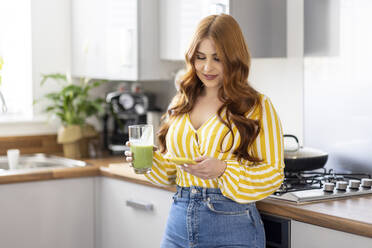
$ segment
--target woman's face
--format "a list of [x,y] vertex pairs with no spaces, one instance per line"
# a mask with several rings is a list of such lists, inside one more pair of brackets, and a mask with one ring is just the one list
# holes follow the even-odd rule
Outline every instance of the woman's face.
[[215,45],[213,40],[207,38],[202,40],[196,52],[196,55],[194,65],[196,69],[196,73],[199,78],[205,86],[209,88],[218,87],[222,84],[223,80],[223,66],[218,57],[216,53]]

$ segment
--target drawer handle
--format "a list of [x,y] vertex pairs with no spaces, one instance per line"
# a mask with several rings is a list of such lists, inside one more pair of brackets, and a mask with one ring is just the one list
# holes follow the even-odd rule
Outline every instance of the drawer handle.
[[126,200],[126,205],[130,207],[143,210],[148,211],[152,211],[153,209],[153,204],[151,203],[143,202],[136,200]]

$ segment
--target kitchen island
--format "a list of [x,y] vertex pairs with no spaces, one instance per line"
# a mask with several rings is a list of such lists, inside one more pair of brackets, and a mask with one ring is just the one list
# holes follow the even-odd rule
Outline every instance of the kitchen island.
[[[361,237],[370,239],[372,248],[372,213],[371,209],[372,203],[372,195],[361,196],[334,200],[330,200],[298,205],[274,199],[267,199],[257,202],[257,208],[263,213],[286,218],[301,223],[305,223],[321,227],[357,235]],[[154,188],[168,191],[170,196],[177,189],[174,187],[163,187],[154,185],[147,181],[143,175],[138,175],[134,173],[128,164],[124,163],[124,157],[105,157],[107,158],[90,159],[84,160],[91,165],[85,167],[73,168],[60,168],[37,170],[33,170],[10,172],[4,172],[0,174],[0,184],[7,184],[34,181],[40,181],[60,179],[92,177],[105,178],[109,178],[127,182],[134,184],[139,184],[150,190]]]

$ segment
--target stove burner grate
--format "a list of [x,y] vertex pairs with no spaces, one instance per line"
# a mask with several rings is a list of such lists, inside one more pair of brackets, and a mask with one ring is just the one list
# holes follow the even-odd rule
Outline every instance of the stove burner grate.
[[281,195],[285,193],[315,189],[321,189],[326,182],[335,183],[338,181],[344,181],[348,182],[350,180],[354,179],[359,180],[363,178],[371,178],[371,175],[363,173],[335,173],[333,169],[329,169],[328,171],[324,167],[322,170],[318,171],[287,172],[286,171],[284,181],[278,190],[273,194],[277,195]]

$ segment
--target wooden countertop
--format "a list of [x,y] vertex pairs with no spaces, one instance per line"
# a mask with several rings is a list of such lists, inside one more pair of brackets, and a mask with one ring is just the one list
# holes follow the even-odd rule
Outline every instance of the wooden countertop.
[[338,199],[300,205],[291,204],[277,200],[267,198],[257,203],[257,208],[262,212],[292,219],[299,221],[324,227],[346,232],[364,236],[372,238],[372,213],[371,209],[372,203],[372,195],[366,196],[357,196],[350,198]]
[[[372,195],[362,196],[298,205],[288,203],[278,200],[268,198],[264,200],[257,202],[257,208],[261,211],[266,213],[284,217],[311,224],[372,238],[372,213],[371,209],[372,203]],[[170,191],[175,192],[175,187],[162,187],[153,185],[142,175],[135,174],[128,164],[124,164],[124,157],[106,157],[108,158],[89,159],[85,160],[90,166],[79,168],[64,168],[21,170],[5,172],[0,172],[0,184],[4,184],[31,181],[47,180],[78,177],[103,176],[124,180]]]

